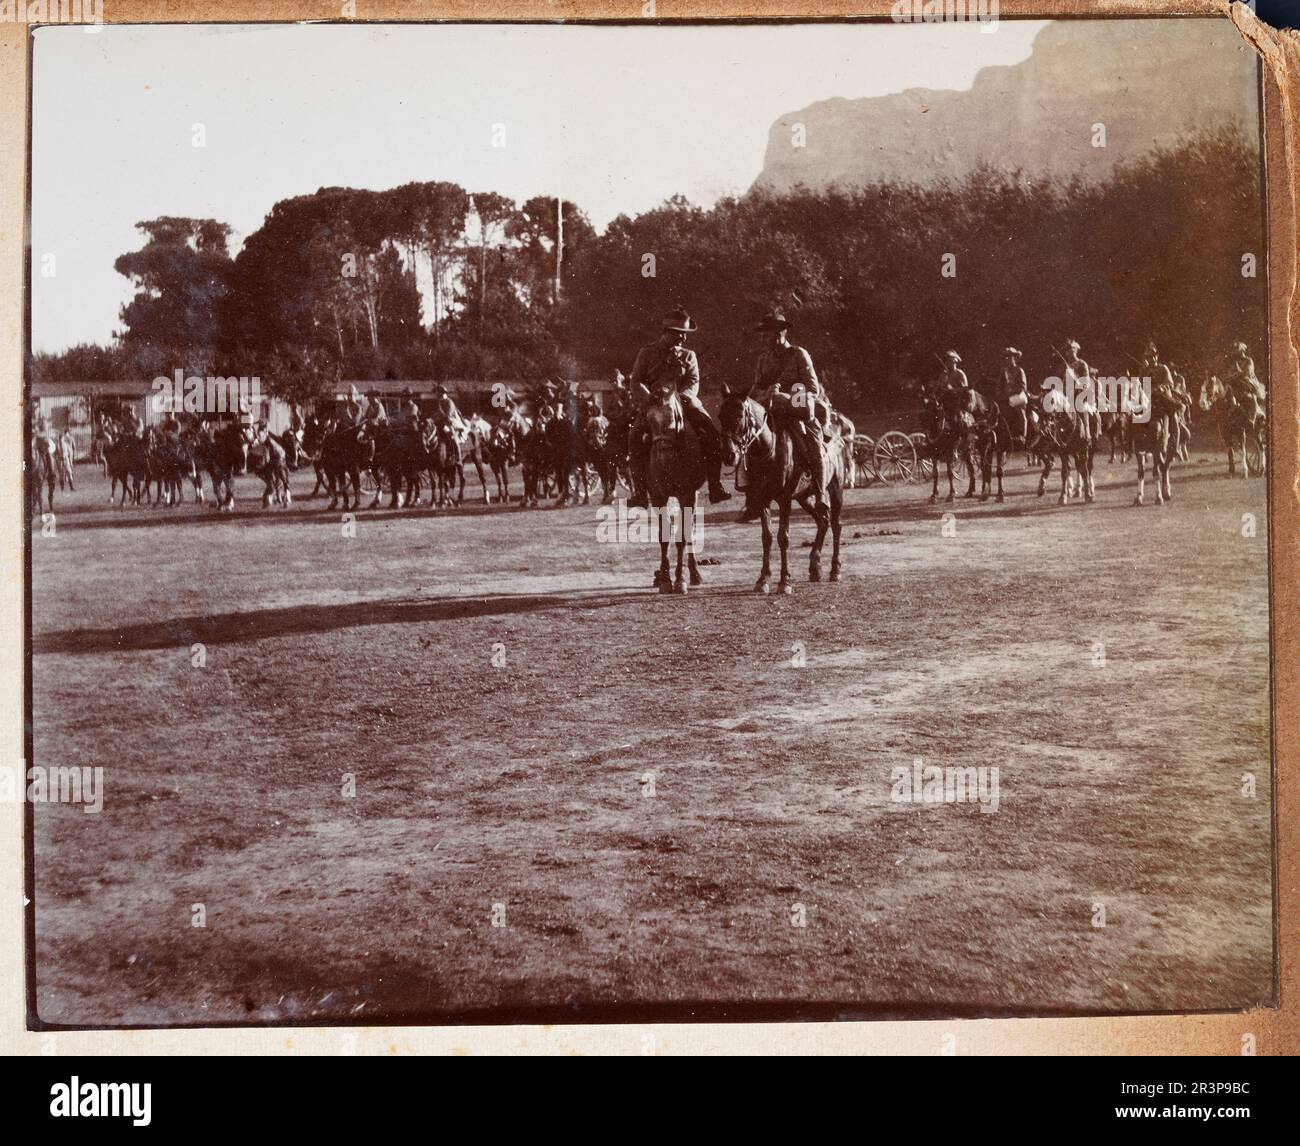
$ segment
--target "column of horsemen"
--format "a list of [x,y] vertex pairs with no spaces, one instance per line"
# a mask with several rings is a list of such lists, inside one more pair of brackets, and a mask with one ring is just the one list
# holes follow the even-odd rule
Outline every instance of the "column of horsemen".
[[[649,506],[651,457],[688,432],[698,441],[702,479],[712,505],[732,499],[721,478],[724,464],[734,465],[737,489],[746,492],[742,520],[757,518],[765,508],[762,482],[747,481],[750,460],[763,443],[757,424],[781,436],[803,478],[797,498],[814,511],[826,503],[831,486],[852,483],[855,425],[833,405],[808,350],[790,340],[791,324],[780,310],[769,311],[753,328],[760,343],[751,384],[735,394],[726,386],[719,419],[700,402],[700,364],[687,339],[698,329],[684,308],[664,315],[658,337],[640,349],[628,377],[618,373],[603,406],[573,385],[548,380],[520,396],[499,385],[493,390],[491,415],[463,414],[445,387],[438,386],[425,411],[408,389],[391,415],[375,388],[305,417],[295,404],[288,428],[278,435],[246,416],[223,421],[171,414],[149,427],[133,412],[101,417],[98,433],[113,500],[120,484],[122,501],[179,504],[187,480],[203,501],[203,475],[208,473],[218,509],[233,509],[235,474],[253,471],[264,480],[263,503],[289,503],[289,472],[309,460],[332,508],[360,508],[364,474],[371,476],[376,506],[387,489],[391,506],[419,504],[427,482],[430,504],[447,506],[463,499],[466,464],[475,468],[485,501],[510,499],[510,467],[522,465],[522,503],[534,506],[553,496],[558,504],[590,500],[589,478],[598,477],[606,504],[620,482],[630,489],[629,506]],[[949,501],[954,499],[953,465],[965,462],[969,496],[1003,498],[1004,463],[1014,450],[1043,467],[1037,492],[1042,495],[1054,464],[1061,464],[1061,502],[1075,489],[1092,501],[1092,457],[1109,442],[1111,460],[1137,455],[1141,501],[1145,454],[1152,458],[1158,500],[1169,497],[1168,462],[1187,456],[1195,407],[1217,414],[1233,471],[1232,441],[1252,436],[1262,445],[1266,396],[1245,343],[1234,344],[1222,375],[1210,374],[1194,398],[1183,373],[1149,343],[1131,373],[1135,384],[1112,401],[1076,339],[1052,348],[1061,372],[1050,381],[1065,397],[1053,406],[1043,388],[1032,390],[1018,348],[1009,345],[990,387],[974,389],[955,349],[940,357],[940,369],[918,396],[925,412],[924,458],[933,474],[931,501],[936,501],[941,467],[947,467]],[[71,467],[60,464],[68,443],[34,415],[32,433],[35,485],[71,477]]]

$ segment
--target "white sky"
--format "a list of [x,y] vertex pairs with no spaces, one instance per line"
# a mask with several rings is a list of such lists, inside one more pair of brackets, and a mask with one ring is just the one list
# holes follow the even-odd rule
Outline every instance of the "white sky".
[[[118,327],[118,308],[130,297],[129,283],[111,268],[115,257],[141,245],[134,223],[161,215],[213,217],[235,228],[235,245],[258,228],[275,201],[333,185],[384,190],[410,181],[445,180],[522,199],[558,193],[582,206],[599,230],[620,213],[637,214],[680,192],[701,205],[747,189],[761,169],[770,124],[819,99],[868,97],[912,88],[967,89],[981,66],[1025,60],[1042,22],[1002,21],[989,31],[970,24],[636,27],[482,26],[124,26],[43,28],[37,31],[33,65],[32,330],[34,350],[57,351],[80,342],[106,342]],[[41,258],[55,255],[55,277],[41,277]],[[505,125],[506,146],[492,147],[493,124]],[[206,148],[191,145],[195,123],[205,125]]]

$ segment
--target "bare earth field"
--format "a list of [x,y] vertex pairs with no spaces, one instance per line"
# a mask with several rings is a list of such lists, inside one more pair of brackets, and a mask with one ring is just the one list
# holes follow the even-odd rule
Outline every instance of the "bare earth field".
[[[1273,997],[1265,482],[1227,479],[1222,455],[1200,454],[1175,469],[1173,504],[1132,508],[1136,467],[1098,465],[1098,502],[1060,508],[1017,463],[1005,506],[958,501],[953,537],[920,486],[861,489],[847,495],[844,584],[808,584],[803,547],[793,597],[756,596],[759,529],[706,513],[706,586],[683,599],[650,591],[657,546],[596,544],[596,509],[361,512],[352,539],[320,500],[263,512],[247,477],[235,517],[203,507],[108,509],[106,480],[80,465],[78,493],[59,498],[54,536],[32,537],[33,763],[104,767],[104,809],[34,804],[36,1010],[43,1023],[98,1026],[462,1018],[1032,1013],[1242,1009]],[[1000,768],[999,809],[891,801],[891,769],[925,764]],[[1257,517],[1258,536],[1242,537],[1243,513]]]

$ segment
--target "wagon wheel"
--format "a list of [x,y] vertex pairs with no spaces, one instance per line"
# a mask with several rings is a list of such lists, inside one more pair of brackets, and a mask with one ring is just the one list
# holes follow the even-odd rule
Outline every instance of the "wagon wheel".
[[865,487],[878,477],[875,468],[874,455],[876,447],[875,439],[865,435],[856,435],[853,442],[852,451],[856,471],[855,478],[855,487]]
[[955,482],[967,478],[969,471],[965,460],[960,452],[954,452],[952,460],[952,470]]
[[1258,474],[1264,471],[1266,464],[1266,456],[1264,446],[1264,434],[1262,430],[1257,432],[1247,432],[1245,439],[1245,459],[1251,473]]
[[874,453],[875,469],[880,480],[893,484],[910,480],[916,467],[916,450],[911,438],[906,434],[899,431],[889,431],[876,441]]
[[933,462],[929,455],[929,439],[927,434],[923,432],[916,432],[910,436],[918,459],[916,468],[913,476],[913,480],[921,481],[930,480],[933,473]]
[[365,493],[370,494],[374,494],[380,491],[379,487],[371,470],[367,469],[362,469],[360,477],[360,489]]

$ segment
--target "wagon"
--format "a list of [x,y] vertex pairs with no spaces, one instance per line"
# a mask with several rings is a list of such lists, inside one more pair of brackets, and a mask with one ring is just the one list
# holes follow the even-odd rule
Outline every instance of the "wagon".
[[924,461],[926,437],[923,433],[908,434],[897,430],[890,430],[875,439],[865,435],[856,435],[853,445],[853,456],[859,481],[854,484],[868,484],[876,481],[891,485],[914,481],[930,474]]

